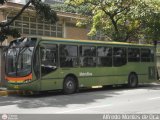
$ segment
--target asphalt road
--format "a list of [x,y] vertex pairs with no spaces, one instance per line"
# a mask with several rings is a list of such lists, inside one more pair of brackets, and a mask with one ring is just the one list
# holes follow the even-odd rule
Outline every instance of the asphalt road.
[[3,114],[57,114],[73,114],[71,113],[80,114],[92,114],[92,113],[96,114],[117,113],[133,114],[138,113],[159,113],[160,115],[160,84],[155,83],[153,84],[143,85],[135,89],[131,89],[124,87],[116,87],[112,88],[100,89],[83,90],[78,93],[70,95],[63,95],[63,94],[59,92],[45,93],[40,95],[28,96],[18,96],[20,95],[4,96],[0,97],[0,113]]

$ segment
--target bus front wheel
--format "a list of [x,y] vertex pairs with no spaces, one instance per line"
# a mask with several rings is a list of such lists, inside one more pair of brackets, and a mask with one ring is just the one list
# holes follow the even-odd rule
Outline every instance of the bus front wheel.
[[74,77],[69,76],[65,78],[63,86],[63,92],[66,94],[71,94],[75,92],[76,90],[76,82],[74,78]]
[[138,86],[138,78],[136,74],[135,73],[131,73],[128,78],[128,87],[133,88],[134,88]]

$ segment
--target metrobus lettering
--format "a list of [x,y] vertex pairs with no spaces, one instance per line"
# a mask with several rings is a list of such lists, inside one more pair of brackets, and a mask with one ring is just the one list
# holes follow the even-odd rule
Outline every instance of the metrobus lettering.
[[81,72],[80,71],[79,76],[93,76],[93,74],[89,72]]

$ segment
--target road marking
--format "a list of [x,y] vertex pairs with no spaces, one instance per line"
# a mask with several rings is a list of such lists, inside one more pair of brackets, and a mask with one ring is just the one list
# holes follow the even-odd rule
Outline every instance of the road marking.
[[69,110],[60,112],[57,113],[63,114],[61,113],[66,113],[78,111],[81,111],[89,109],[100,108],[111,106],[113,105],[111,104],[107,104],[109,105],[104,105],[98,106],[88,107],[76,109]]
[[149,98],[149,100],[153,100],[160,99],[160,97],[157,97],[153,98]]

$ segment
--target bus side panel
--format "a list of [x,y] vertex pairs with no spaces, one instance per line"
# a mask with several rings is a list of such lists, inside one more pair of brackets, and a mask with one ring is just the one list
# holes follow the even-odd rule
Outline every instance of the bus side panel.
[[125,83],[126,79],[126,72],[120,69],[123,69],[120,67],[102,67],[104,68],[100,68],[97,70],[97,74],[98,74],[102,77],[99,77],[98,81],[99,79],[99,84],[102,85],[111,85]]
[[59,77],[59,73],[61,73],[61,71],[62,70],[58,69],[57,70],[44,76],[42,76],[41,81],[41,91],[51,90],[62,89],[62,84],[63,86],[62,82],[63,84],[63,79],[62,78],[64,77],[60,76]]
[[[57,69],[58,70],[43,77],[42,76],[41,85],[41,90],[48,90],[63,89],[63,83],[64,79],[67,75],[72,74],[76,76],[78,80],[79,84],[79,87],[88,87],[102,85],[106,85],[123,84],[127,84],[128,82],[128,77],[131,72],[132,72],[136,73],[139,81],[139,83],[144,83],[153,82],[154,79],[149,79],[149,75],[148,70],[149,66],[153,66],[153,63],[142,63],[144,64],[138,63],[127,63],[129,64],[119,67],[91,67],[85,68],[81,67],[73,68],[59,68]],[[144,67],[145,66],[147,67]]]

